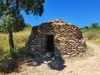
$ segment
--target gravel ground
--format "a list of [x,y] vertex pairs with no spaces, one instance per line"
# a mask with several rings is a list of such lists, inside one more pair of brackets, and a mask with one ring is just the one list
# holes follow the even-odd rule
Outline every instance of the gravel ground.
[[33,59],[29,60],[32,62],[28,62],[22,65],[19,73],[13,73],[9,75],[100,75],[100,46],[98,46],[91,42],[87,42],[87,45],[92,49],[88,55],[88,52],[85,56],[81,57],[73,57],[69,58],[63,57],[65,58],[60,60],[58,59],[48,59],[50,58],[44,59]]

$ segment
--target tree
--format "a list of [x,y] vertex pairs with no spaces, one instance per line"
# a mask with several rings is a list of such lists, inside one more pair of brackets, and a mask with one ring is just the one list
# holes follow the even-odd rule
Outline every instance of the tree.
[[26,24],[26,27],[32,28],[33,27],[29,24]]
[[24,11],[27,15],[30,14],[34,14],[34,16],[42,16],[42,14],[44,10],[44,5],[43,5],[45,1],[46,0],[0,0],[0,16],[1,20],[0,25],[0,31],[3,32],[10,34],[9,35],[9,40],[10,50],[11,52],[14,48],[14,45],[12,32],[16,31],[17,32],[21,30],[23,30],[23,29],[25,26],[24,20],[22,14],[19,12]]
[[90,29],[88,28],[90,27],[86,26],[81,29]]
[[97,23],[92,23],[90,27],[92,29],[100,27],[99,26],[99,24]]

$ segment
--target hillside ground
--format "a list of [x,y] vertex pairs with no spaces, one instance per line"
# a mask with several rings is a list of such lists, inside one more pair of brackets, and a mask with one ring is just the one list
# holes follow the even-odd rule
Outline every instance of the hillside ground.
[[[100,31],[93,29],[95,30],[82,30],[84,38],[85,38],[87,45],[89,48],[85,54],[81,56],[73,57],[67,58],[69,57],[63,57],[64,61],[60,62],[63,64],[61,65],[60,66],[64,65],[63,66],[63,68],[59,70],[50,68],[50,66],[48,65],[52,60],[51,58],[49,61],[45,61],[45,60],[41,62],[42,61],[37,59],[36,58],[37,62],[31,61],[31,62],[26,62],[20,66],[19,71],[20,72],[14,72],[7,75],[67,75],[65,74],[70,75],[100,75],[100,62],[99,64],[100,60],[99,58],[100,56]],[[14,42],[16,49],[18,49],[24,47],[29,35],[30,35],[31,31],[30,27],[29,29],[26,29],[20,32],[12,34],[14,35]],[[9,53],[9,49],[8,36],[9,35],[5,34],[0,33],[0,51],[2,51],[2,50],[6,52],[7,53]],[[0,58],[4,57],[4,56],[3,52],[0,56]],[[34,63],[35,64],[39,62],[40,63],[42,63],[40,64],[36,66],[36,64],[34,67]],[[29,64],[32,63],[33,65],[29,65],[31,66],[27,65]],[[4,63],[0,63],[1,66]],[[0,74],[3,75],[5,74]],[[33,58],[32,60],[34,60]]]
[[[100,75],[100,47],[91,42],[87,42],[87,45],[92,48],[88,49],[88,51],[81,56],[73,57],[68,57],[64,56],[63,58],[64,60],[64,64],[63,62],[64,67],[63,68],[59,70],[57,69],[50,68],[48,64],[49,62],[50,64],[51,60],[49,61],[45,61],[40,64],[41,65],[36,65],[36,63],[40,63],[41,62],[40,58],[39,61],[37,58],[37,61],[33,61],[35,60],[33,59],[30,60],[32,61],[26,62],[25,63],[21,65],[19,72],[20,73],[16,72],[18,73],[7,74],[10,75]],[[60,69],[61,67],[61,61],[60,63]]]

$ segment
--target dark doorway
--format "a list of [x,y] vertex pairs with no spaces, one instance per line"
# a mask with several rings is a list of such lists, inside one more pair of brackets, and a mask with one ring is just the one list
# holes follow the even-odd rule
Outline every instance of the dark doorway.
[[54,51],[54,36],[52,35],[47,35],[46,38],[47,42],[46,40],[46,47],[47,51]]

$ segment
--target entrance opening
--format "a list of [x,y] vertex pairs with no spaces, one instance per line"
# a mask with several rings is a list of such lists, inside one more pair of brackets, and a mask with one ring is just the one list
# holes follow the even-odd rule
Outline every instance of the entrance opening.
[[50,51],[48,52],[53,51],[54,51],[54,36],[52,35],[47,35],[46,38],[47,41],[46,42],[47,45],[46,46],[47,51]]

